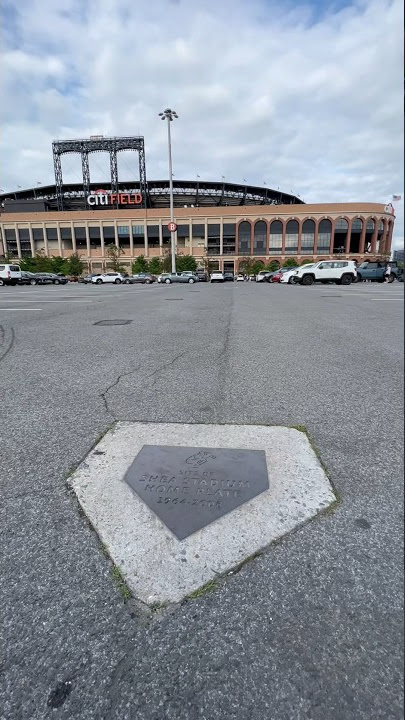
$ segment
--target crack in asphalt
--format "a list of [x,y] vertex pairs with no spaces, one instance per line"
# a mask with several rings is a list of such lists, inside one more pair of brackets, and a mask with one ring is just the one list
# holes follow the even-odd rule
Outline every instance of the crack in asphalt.
[[[5,350],[0,356],[0,363],[11,350],[14,344],[15,340],[15,332],[13,327],[10,327],[10,333],[11,337]],[[7,341],[6,339],[6,332],[3,326],[0,324],[0,346],[2,349]]]
[[[128,371],[120,373],[116,378],[100,395],[103,401],[107,413],[111,415],[114,420],[118,420],[118,419],[110,406],[107,396],[110,391],[119,384],[122,379],[139,371],[141,367],[141,362],[136,367]],[[187,354],[188,350],[184,350],[173,358],[157,368],[153,372],[146,376],[145,380],[149,380],[153,378],[153,382],[151,383],[151,387],[155,386],[159,378],[159,374],[172,365],[180,358]]]

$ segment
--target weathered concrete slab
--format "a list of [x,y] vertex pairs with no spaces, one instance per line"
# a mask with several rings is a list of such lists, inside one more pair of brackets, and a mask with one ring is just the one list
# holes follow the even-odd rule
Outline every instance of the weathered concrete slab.
[[[228,571],[275,540],[312,518],[335,500],[332,488],[305,434],[291,428],[259,426],[120,423],[105,435],[70,479],[70,483],[86,513],[135,596],[147,604],[175,602],[215,577]],[[199,447],[202,451],[219,449],[264,451],[270,480],[269,488],[184,538],[180,541],[125,480],[125,476],[144,446],[160,446],[188,448],[192,457]],[[184,513],[189,507],[184,502]]]

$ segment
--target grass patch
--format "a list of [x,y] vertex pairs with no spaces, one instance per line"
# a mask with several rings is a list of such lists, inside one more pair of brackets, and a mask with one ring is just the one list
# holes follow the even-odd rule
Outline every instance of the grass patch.
[[200,597],[216,589],[217,585],[217,581],[211,580],[204,585],[192,592],[188,595],[187,594],[186,599],[195,599]]
[[128,601],[132,597],[131,592],[118,566],[114,565],[112,571],[112,575],[118,590],[124,599],[124,601]]

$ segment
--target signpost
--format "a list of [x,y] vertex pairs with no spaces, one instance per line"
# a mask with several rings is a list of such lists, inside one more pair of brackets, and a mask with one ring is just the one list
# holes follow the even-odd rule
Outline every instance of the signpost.
[[177,228],[177,224],[174,221],[170,221],[167,226],[168,230],[172,233],[176,232]]

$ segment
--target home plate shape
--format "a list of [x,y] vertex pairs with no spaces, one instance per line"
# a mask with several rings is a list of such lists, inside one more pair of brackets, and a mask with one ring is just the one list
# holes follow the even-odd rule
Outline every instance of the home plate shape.
[[158,446],[144,445],[125,475],[125,480],[174,534],[180,541],[218,519],[269,488],[265,452],[257,450],[244,450],[217,448]]
[[92,450],[68,481],[84,510],[114,562],[119,568],[134,596],[146,604],[177,602],[214,578],[226,573],[279,538],[305,523],[336,500],[333,490],[323,469],[305,434],[295,429],[275,426],[130,423],[117,423]]

